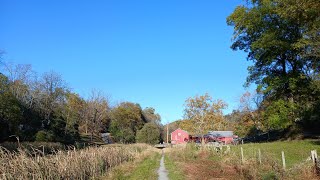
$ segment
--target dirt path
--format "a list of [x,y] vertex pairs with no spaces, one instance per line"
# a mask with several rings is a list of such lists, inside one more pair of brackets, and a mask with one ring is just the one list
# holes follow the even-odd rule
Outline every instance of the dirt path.
[[160,162],[160,166],[158,170],[158,180],[166,180],[170,179],[168,177],[168,172],[165,168],[164,161],[164,153],[162,153],[162,156]]

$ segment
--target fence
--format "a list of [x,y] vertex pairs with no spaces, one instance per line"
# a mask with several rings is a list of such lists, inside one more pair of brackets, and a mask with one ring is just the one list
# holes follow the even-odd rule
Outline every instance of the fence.
[[[308,162],[310,161],[314,167],[314,173],[320,176],[320,160],[318,159],[317,150],[311,150],[310,156],[307,160],[306,158],[306,162]],[[281,151],[281,161],[283,170],[285,171],[287,170],[287,166],[286,159],[285,151]],[[241,164],[244,164],[246,162],[246,158],[244,154],[245,149],[242,147],[240,147],[240,151],[239,156],[240,156]],[[262,164],[262,154],[260,149],[258,149],[256,158],[258,163],[261,164]]]

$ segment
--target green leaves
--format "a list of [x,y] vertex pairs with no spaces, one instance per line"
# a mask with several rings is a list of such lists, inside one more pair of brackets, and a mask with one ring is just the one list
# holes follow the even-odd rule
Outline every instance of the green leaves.
[[319,75],[320,69],[320,0],[252,0],[247,2],[247,6],[238,6],[234,11],[227,19],[228,25],[234,26],[234,32],[233,43],[231,47],[234,50],[242,50],[248,53],[247,59],[255,63],[248,68],[249,75],[246,83],[247,87],[251,82],[257,84],[257,90],[263,92],[264,96],[264,100],[262,108],[264,111],[264,117],[268,127],[276,129],[281,128],[285,128],[293,123],[293,119],[303,119],[302,115],[314,106],[319,99],[318,97],[319,87],[312,86],[316,80],[312,77]]
[[139,104],[136,104],[128,102],[124,102],[119,105],[119,106],[112,109],[111,114],[111,120],[110,131],[115,139],[117,141],[123,143],[134,143],[135,141],[136,132],[142,128],[145,122],[144,121],[143,117],[142,110]]
[[288,127],[293,123],[295,119],[295,115],[296,107],[294,103],[287,101],[281,100],[277,100],[279,101],[275,101],[270,105],[269,105],[264,113],[264,117],[266,121],[264,123],[267,127],[269,129],[283,129]]
[[137,137],[136,135],[137,142],[142,143],[152,144],[156,144],[159,143],[160,135],[160,130],[158,126],[156,124],[152,123],[146,123],[143,127],[142,129],[137,132]]

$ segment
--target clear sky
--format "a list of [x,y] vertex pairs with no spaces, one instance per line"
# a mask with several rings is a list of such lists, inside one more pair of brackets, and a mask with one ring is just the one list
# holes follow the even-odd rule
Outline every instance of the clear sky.
[[31,64],[36,72],[41,73],[53,70],[61,74],[63,78],[74,91],[85,97],[93,88],[101,90],[110,96],[114,102],[125,101],[137,102],[143,107],[154,107],[163,118],[163,122],[176,120],[182,118],[184,101],[189,97],[207,92],[216,99],[222,99],[228,103],[230,107],[224,112],[227,113],[238,107],[238,98],[245,90],[243,86],[247,75],[247,67],[250,63],[246,61],[246,55],[242,52],[235,52],[230,49],[233,28],[226,25],[226,18],[243,0],[226,0],[222,1],[208,0],[98,0],[94,1],[76,0],[56,0],[52,1],[34,0],[0,0],[0,48],[6,52],[4,57],[6,61],[24,64]]

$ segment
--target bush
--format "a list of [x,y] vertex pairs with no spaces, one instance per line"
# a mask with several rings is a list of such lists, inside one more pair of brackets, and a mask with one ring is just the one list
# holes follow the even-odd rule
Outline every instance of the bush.
[[54,139],[54,135],[50,132],[45,131],[41,130],[36,133],[36,137],[35,140],[37,141],[46,142],[53,141]]
[[153,123],[146,123],[142,129],[137,132],[137,138],[136,136],[137,142],[151,144],[155,144],[159,143],[160,135],[160,131],[157,125]]

